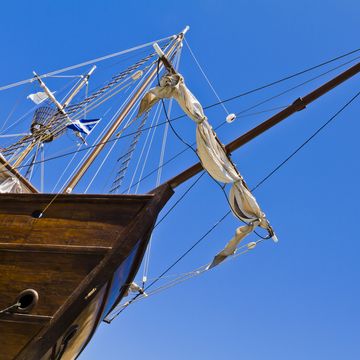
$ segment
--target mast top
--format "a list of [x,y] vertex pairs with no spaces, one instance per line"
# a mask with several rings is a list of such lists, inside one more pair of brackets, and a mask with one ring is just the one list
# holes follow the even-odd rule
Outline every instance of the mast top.
[[180,35],[184,36],[186,34],[190,28],[191,27],[187,25],[184,29],[180,34]]
[[[190,30],[190,26],[187,25],[181,32],[177,34],[172,36],[173,39],[178,39],[182,40],[187,32]],[[155,44],[157,42],[156,40]]]

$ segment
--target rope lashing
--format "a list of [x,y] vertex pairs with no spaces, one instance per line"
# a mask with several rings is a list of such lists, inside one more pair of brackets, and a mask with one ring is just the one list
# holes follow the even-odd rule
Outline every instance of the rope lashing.
[[21,303],[19,302],[16,303],[4,309],[0,310],[0,315],[11,312],[15,311],[19,308],[21,307]]

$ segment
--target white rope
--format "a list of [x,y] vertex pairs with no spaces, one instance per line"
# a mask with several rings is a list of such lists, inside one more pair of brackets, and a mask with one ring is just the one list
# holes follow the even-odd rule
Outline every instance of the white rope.
[[[142,178],[148,159],[152,146],[153,142],[158,126],[157,127],[160,118],[161,112],[160,104],[158,104],[158,109],[160,110],[158,114],[156,122],[154,128],[150,130],[153,130],[151,139],[149,145],[141,171],[138,178],[137,184],[135,190],[135,194],[137,194],[141,182],[140,179]],[[129,194],[131,189],[129,186],[127,193]]]
[[[142,161],[143,167],[146,166],[147,158],[147,156],[144,162],[143,157],[148,141],[150,137],[151,131],[153,128],[154,122],[159,109],[161,104],[159,103],[158,103],[153,117],[150,126],[150,131],[148,131],[143,145],[134,171],[128,189],[128,194],[130,190],[134,181],[139,167]],[[137,192],[138,188],[137,188],[134,193],[137,194]],[[158,124],[156,123],[155,127]]]
[[81,145],[77,146],[77,150],[72,157],[58,179],[52,190],[52,194],[53,193],[60,182],[68,169],[71,165],[75,158],[78,154],[80,150],[83,145],[84,144],[79,144]]
[[65,94],[60,102],[60,103],[64,103],[65,100],[73,91],[82,80],[82,79],[77,80],[79,81],[74,82],[74,84],[66,94]]
[[38,106],[36,105],[34,106],[24,114],[18,118],[15,122],[8,126],[6,129],[2,130],[1,131],[0,133],[3,134],[5,133],[14,126],[17,125],[17,124],[31,113],[35,111],[35,110]]
[[[112,316],[110,313],[106,320],[110,322],[118,315],[119,311],[129,306],[129,305],[148,298],[151,296],[158,294],[173,287],[193,278],[201,275],[209,271],[208,267],[210,263],[208,263],[192,271],[180,274],[174,279],[162,285],[151,291],[146,291],[146,293],[138,296],[136,299],[131,300],[131,303],[128,301],[118,306],[112,311]],[[243,255],[255,248],[261,242],[265,241],[265,239],[260,239],[256,241],[249,242],[238,247],[234,255],[230,256],[216,267],[221,266],[227,262],[235,259],[242,255]],[[153,280],[157,280],[160,278],[156,278]]]
[[[156,183],[156,188],[160,185],[163,166],[165,154],[166,145],[167,141],[169,126],[169,122],[166,122],[164,130],[160,155]],[[142,282],[143,282],[143,287],[146,282],[149,270],[150,258],[151,254],[152,242],[153,238],[151,234],[149,241],[145,254],[144,259],[144,266]],[[181,48],[176,55],[174,62],[174,66],[176,70],[178,70],[180,62]],[[173,100],[171,97],[167,111],[167,115],[170,119],[173,101]],[[131,187],[130,184],[129,191]]]
[[18,134],[12,134],[0,135],[0,138],[17,137],[31,135],[31,133],[20,133]]
[[15,111],[18,107],[20,103],[20,102],[24,95],[27,89],[26,87],[23,92],[22,91],[15,103],[5,120],[0,129],[0,134],[4,128],[14,113]]
[[82,78],[85,76],[81,75],[65,75],[51,76],[51,75],[47,77],[56,78]]
[[[34,172],[35,164],[31,164],[33,165],[29,165],[31,166],[30,173],[28,177],[28,180],[30,183]],[[38,142],[37,146],[36,151],[34,155],[34,160],[36,161],[38,154],[40,144]]]
[[185,43],[189,50],[189,51],[197,65],[202,74],[213,92],[216,97],[223,108],[226,114],[229,115],[229,112],[219,96],[217,92],[207,76],[204,71],[196,57],[186,39],[185,37],[184,39]]
[[[153,41],[140,45],[124,50],[107,55],[90,60],[74,65],[70,66],[44,74],[38,76],[41,78],[49,77],[61,73],[79,68],[84,66],[89,65],[103,61],[135,51],[146,47],[151,46],[155,43],[161,42],[169,39],[174,38],[174,35],[167,37]],[[30,78],[24,80],[13,83],[6,85],[0,87],[0,91],[2,91],[14,87],[33,82],[35,78]]]
[[41,166],[40,164],[41,170],[41,183],[40,190],[42,194],[44,191],[45,173],[45,165],[44,158],[45,160],[44,144],[42,143],[40,144],[41,162]]
[[[166,145],[169,127],[169,123],[167,121],[165,125],[164,131],[161,149],[159,161],[158,168],[156,183],[156,187],[160,186],[162,171],[164,160]],[[169,103],[168,112],[170,118],[170,114],[172,105],[172,98]]]
[[[89,98],[88,97],[89,87],[89,81],[87,81],[85,87],[85,99]],[[84,119],[88,118],[87,117],[87,112],[88,104],[85,104],[84,109]]]
[[[165,153],[167,139],[169,127],[169,122],[166,122],[163,137],[161,151],[158,167],[158,170],[156,183],[156,187],[160,185],[163,166]],[[181,47],[179,51],[177,54],[176,58],[174,62],[174,66],[177,72],[180,63]],[[169,102],[169,104],[167,112],[168,118],[171,118],[171,113],[173,101],[172,97]]]
[[[198,276],[208,271],[209,264],[206,264],[190,272],[182,274],[175,279],[147,293],[148,297],[149,296],[156,294],[174,286],[196,276]],[[253,244],[257,245],[259,243],[265,241],[265,239],[260,239],[253,242],[249,242],[237,248],[235,254],[229,257],[224,261],[217,266],[223,265],[225,263],[231,260],[233,260],[240,256],[245,254],[251,250],[250,246]]]

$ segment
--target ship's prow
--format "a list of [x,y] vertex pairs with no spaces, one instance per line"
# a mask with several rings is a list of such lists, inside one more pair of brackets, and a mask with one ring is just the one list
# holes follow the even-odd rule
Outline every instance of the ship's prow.
[[138,268],[150,234],[158,213],[172,194],[171,188],[165,184],[150,195],[90,195],[16,194],[12,193],[0,194],[0,252],[2,260],[0,265],[2,276],[0,280],[0,310],[18,304],[11,313],[2,314],[0,320],[0,343],[2,359],[73,359],[78,355],[89,340],[100,322],[122,297],[130,284]]

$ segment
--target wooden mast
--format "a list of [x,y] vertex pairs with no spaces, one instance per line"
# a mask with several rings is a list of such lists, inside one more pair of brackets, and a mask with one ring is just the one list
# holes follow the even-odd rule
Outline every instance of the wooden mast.
[[[34,77],[39,83],[41,87],[44,91],[48,97],[55,105],[60,113],[64,115],[70,123],[72,122],[65,110],[65,109],[76,95],[87,82],[90,77],[96,68],[95,64],[88,73],[84,76],[82,80],[76,88],[69,95],[62,105],[59,101],[58,101],[50,90],[42,80],[40,76],[33,70]],[[32,141],[19,156],[16,160],[12,165],[13,168],[17,168],[33,149],[37,143],[36,141]],[[83,140],[81,136],[79,137]]]
[[[264,122],[227,144],[225,148],[228,154],[237,149],[258,136],[296,112],[300,111],[306,108],[306,106],[331,90],[360,72],[360,62],[350,68],[303,97],[298,98],[290,105]],[[173,189],[185,182],[203,170],[202,164],[198,162],[169,180],[165,182],[170,185]]]
[[[125,118],[148,85],[149,85],[156,75],[159,69],[155,68],[149,75],[130,100],[109,129],[99,142],[77,172],[65,187],[64,193],[71,193],[73,189],[78,183],[82,177],[88,169],[105,146],[107,142],[116,131]],[[181,43],[186,32],[188,31],[189,27],[186,27],[181,33],[177,35],[175,41],[168,51],[166,55],[170,56],[177,46]],[[159,68],[161,68],[163,64],[159,64]]]

